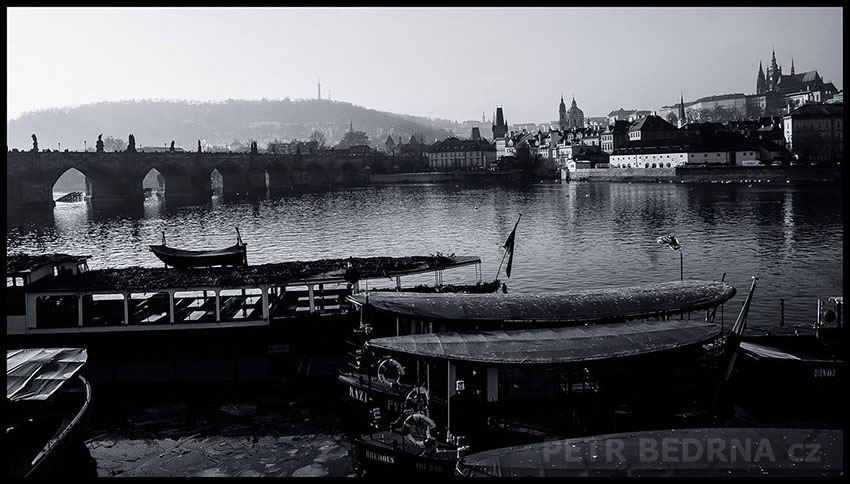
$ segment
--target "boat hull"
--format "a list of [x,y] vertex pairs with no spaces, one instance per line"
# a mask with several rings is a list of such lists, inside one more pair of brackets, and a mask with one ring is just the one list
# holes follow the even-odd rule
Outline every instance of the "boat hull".
[[160,245],[153,245],[149,246],[151,251],[162,261],[167,265],[180,268],[195,267],[224,266],[231,266],[246,265],[246,244],[238,244],[224,249],[205,251],[190,251],[177,249]]
[[454,476],[457,459],[457,453],[448,447],[445,452],[429,452],[410,443],[406,443],[403,436],[395,432],[380,432],[363,436],[354,440],[353,447],[359,470],[368,477],[386,475],[405,476],[409,475]]
[[[33,411],[13,407],[7,417],[7,424],[13,428],[12,433],[7,430],[7,438],[17,444],[6,453],[6,477],[19,478],[43,478],[65,476],[68,469],[80,468],[79,462],[71,462],[79,457],[73,450],[83,444],[83,431],[87,423],[91,408],[91,386],[82,376],[78,376],[68,383],[67,388],[56,395],[44,406],[35,406]],[[62,416],[57,419],[57,414]]]

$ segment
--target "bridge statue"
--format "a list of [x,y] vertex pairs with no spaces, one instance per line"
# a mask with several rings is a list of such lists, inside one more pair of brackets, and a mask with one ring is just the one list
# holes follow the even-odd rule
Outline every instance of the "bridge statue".
[[100,153],[104,152],[104,143],[102,140],[102,134],[99,134],[97,139],[96,146],[96,152]]
[[33,142],[33,146],[32,151],[34,152],[38,152],[38,147],[37,138],[35,134],[33,134],[31,135]]
[[253,154],[257,154],[258,152],[257,143],[256,141],[252,141],[251,144],[251,153]]
[[134,135],[130,133],[129,138],[127,150],[129,152],[136,152],[135,141]]
[[174,152],[175,150],[175,141],[173,140],[172,139],[169,150],[170,152]]

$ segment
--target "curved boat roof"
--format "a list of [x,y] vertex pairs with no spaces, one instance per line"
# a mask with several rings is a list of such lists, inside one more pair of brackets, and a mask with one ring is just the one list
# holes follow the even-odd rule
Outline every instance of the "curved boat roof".
[[30,348],[28,349],[7,349],[7,402],[32,401],[41,401],[49,399],[64,383],[74,377],[87,361],[87,352],[85,348]]
[[534,365],[584,363],[657,353],[706,343],[721,335],[720,326],[703,322],[679,321],[647,322],[641,320],[625,323],[499,331],[434,333],[378,338],[368,341],[367,345],[374,349],[428,358],[498,365]]
[[[700,428],[694,429],[663,430],[584,437],[486,451],[465,456],[456,468],[466,476],[527,477],[644,476],[713,477],[744,476],[843,476],[843,431],[835,429],[765,428]],[[664,448],[669,451],[664,459]],[[813,449],[816,455],[808,455]]]
[[731,299],[736,293],[736,288],[723,282],[696,280],[688,280],[627,287],[597,289],[545,294],[443,294],[373,293],[351,296],[351,300],[358,304],[404,316],[430,320],[564,321],[575,322],[596,322],[620,319],[636,319],[661,314],[679,313],[715,307]]

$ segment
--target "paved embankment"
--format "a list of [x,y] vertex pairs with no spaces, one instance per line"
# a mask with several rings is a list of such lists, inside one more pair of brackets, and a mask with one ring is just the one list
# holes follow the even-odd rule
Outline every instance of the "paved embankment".
[[775,182],[808,182],[843,181],[843,167],[834,166],[764,166],[752,167],[730,166],[666,168],[621,168],[599,169],[578,169],[570,175],[570,180],[620,182],[646,182],[667,181],[690,183],[712,183],[770,181]]
[[342,430],[342,417],[339,413],[339,399],[328,395],[320,397],[300,384],[287,384],[263,389],[194,390],[152,397],[137,393],[101,395],[86,443],[100,477],[338,477],[351,476],[355,472],[347,439]]

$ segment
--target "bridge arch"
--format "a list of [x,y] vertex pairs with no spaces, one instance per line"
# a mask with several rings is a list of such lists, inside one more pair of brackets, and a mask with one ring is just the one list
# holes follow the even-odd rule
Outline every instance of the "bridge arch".
[[328,183],[328,175],[326,170],[317,162],[310,162],[304,169],[301,174],[302,176],[302,183],[311,186],[324,185]]
[[248,176],[244,167],[234,161],[228,160],[217,164],[210,175],[212,177],[214,172],[218,172],[221,178],[221,193],[226,196],[235,195],[241,195],[248,194],[250,187]]
[[[91,197],[92,185],[88,177],[81,171],[73,167],[67,169],[55,179],[51,187],[51,200],[56,201],[70,194],[79,192],[85,197]],[[83,201],[83,198],[71,200],[67,198],[65,199],[69,201]]]
[[293,183],[293,171],[286,163],[276,163],[275,165],[269,164],[265,165],[265,170],[267,177],[267,187],[270,192],[289,190]]
[[142,187],[145,193],[146,197],[150,195],[164,195],[167,189],[166,180],[160,171],[156,168],[151,168],[143,178],[142,181]]
[[167,197],[183,196],[200,197],[210,197],[210,178],[203,171],[184,162],[163,162],[158,160],[150,165],[150,169],[145,176],[149,175],[151,171],[155,171],[162,177],[165,193]]
[[114,201],[132,199],[143,199],[144,195],[141,184],[133,186],[129,182],[132,178],[121,174],[119,170],[106,165],[96,164],[80,164],[74,163],[57,173],[53,173],[51,187],[55,186],[56,182],[66,173],[73,169],[82,174],[86,179],[88,195],[92,201]]

